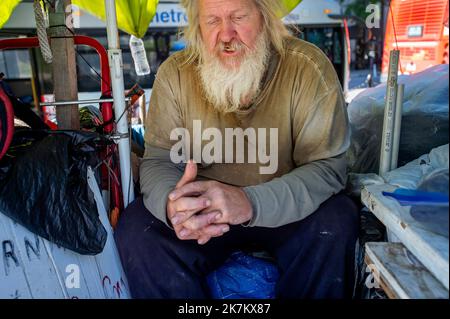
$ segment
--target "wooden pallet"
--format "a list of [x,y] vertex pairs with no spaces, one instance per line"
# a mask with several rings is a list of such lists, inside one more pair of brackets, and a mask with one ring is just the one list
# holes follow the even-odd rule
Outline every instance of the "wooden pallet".
[[386,227],[425,267],[448,291],[449,287],[449,238],[432,232],[419,225],[410,214],[410,208],[402,206],[393,198],[383,196],[381,192],[386,191],[391,192],[395,190],[394,186],[383,184],[385,185],[374,185],[363,188],[361,196],[362,201],[369,209]]
[[449,292],[426,268],[402,243],[367,243],[366,248],[365,263],[370,266],[371,274],[376,282],[378,282],[389,298],[396,299],[449,299]]

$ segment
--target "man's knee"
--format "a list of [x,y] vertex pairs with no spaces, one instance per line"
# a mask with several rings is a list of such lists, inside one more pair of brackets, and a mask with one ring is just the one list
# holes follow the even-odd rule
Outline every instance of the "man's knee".
[[134,202],[130,204],[120,217],[114,233],[114,237],[117,245],[120,251],[126,249],[133,248],[133,250],[138,251],[140,246],[144,245],[147,247],[158,240],[159,235],[165,225],[151,214],[152,213],[145,208],[142,198],[138,198]]
[[341,194],[332,197],[321,205],[319,209],[311,216],[312,222],[316,225],[310,229],[315,229],[317,233],[316,236],[322,239],[328,238],[332,241],[336,240],[342,243],[349,241],[356,241],[359,227],[359,214],[357,206],[348,196]]

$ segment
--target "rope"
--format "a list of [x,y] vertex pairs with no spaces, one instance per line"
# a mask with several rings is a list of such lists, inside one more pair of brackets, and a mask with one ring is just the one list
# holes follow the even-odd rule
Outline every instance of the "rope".
[[35,17],[37,29],[37,33],[40,46],[41,53],[45,62],[51,65],[53,57],[47,35],[46,26],[47,28],[47,22],[39,0],[34,0],[33,6],[34,8]]

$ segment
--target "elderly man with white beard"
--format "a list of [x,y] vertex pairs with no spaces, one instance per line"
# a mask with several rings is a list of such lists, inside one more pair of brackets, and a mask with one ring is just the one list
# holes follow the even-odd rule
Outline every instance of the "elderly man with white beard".
[[[210,294],[205,277],[224,263],[233,251],[250,247],[266,250],[272,256],[280,271],[275,293],[278,298],[351,298],[354,281],[354,255],[358,229],[358,214],[356,205],[342,193],[346,180],[345,154],[349,146],[350,132],[341,86],[331,63],[316,46],[290,36],[279,17],[284,8],[274,0],[183,0],[190,23],[184,34],[188,46],[184,51],[174,54],[161,65],[154,84],[146,126],[146,151],[140,167],[140,185],[143,196],[131,204],[121,216],[115,233],[115,237],[132,296],[136,298],[208,298]],[[259,155],[274,151],[278,162],[274,173],[263,174],[251,148],[256,148]],[[232,143],[236,142],[236,153],[225,152],[231,140],[219,141],[230,132],[234,132]],[[174,148],[180,128],[189,133],[182,136],[181,143],[187,147]],[[200,136],[193,123],[199,123],[210,130]],[[197,155],[211,155],[214,161],[205,161]],[[184,157],[184,163],[173,162],[173,157]],[[213,140],[215,147],[208,147],[208,139]]]

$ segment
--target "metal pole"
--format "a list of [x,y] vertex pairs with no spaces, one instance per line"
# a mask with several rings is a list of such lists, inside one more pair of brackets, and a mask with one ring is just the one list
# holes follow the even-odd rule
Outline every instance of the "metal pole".
[[128,135],[128,129],[127,116],[122,116],[126,109],[125,104],[125,94],[123,74],[123,68],[122,52],[120,48],[120,44],[117,23],[116,9],[114,0],[105,0],[106,24],[107,28],[108,48],[108,55],[110,66],[112,91],[113,91],[115,118],[120,119],[116,126],[117,134],[123,136],[118,143],[120,164],[122,190],[123,192],[124,208],[126,208],[130,202],[134,200],[134,196],[133,181],[131,167],[131,154],[129,137],[124,137]]
[[405,85],[403,84],[398,85],[396,106],[395,113],[394,127],[393,144],[392,150],[391,167],[392,170],[398,168],[398,160],[401,129],[402,122],[403,104],[404,93]]
[[380,158],[379,175],[382,176],[386,173],[391,170],[392,149],[394,125],[395,104],[397,99],[397,89],[398,71],[400,50],[392,50],[390,54],[390,62],[387,86],[386,101],[384,116],[383,127],[382,140],[380,152]]
[[[76,100],[72,101],[56,102],[49,102],[39,103],[40,106],[54,106],[69,105],[74,104],[78,105],[85,104],[92,104],[103,103],[114,102],[114,99],[91,99],[87,100]],[[129,101],[132,99],[128,97],[129,98],[125,98],[125,101]]]

